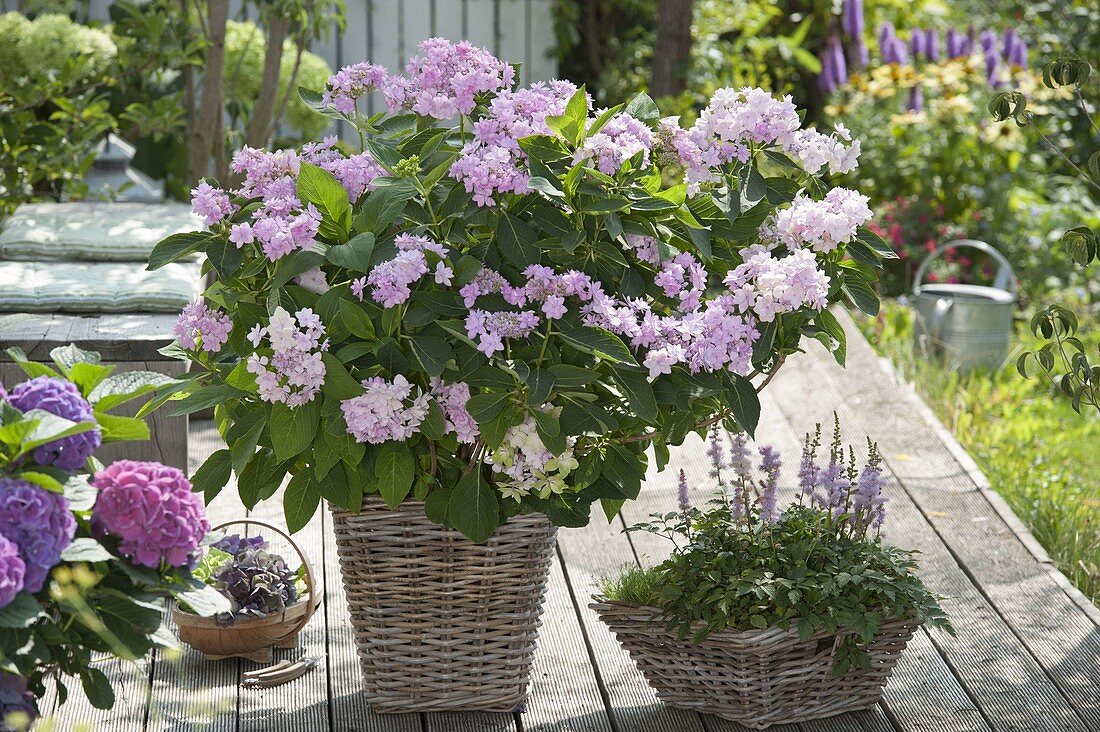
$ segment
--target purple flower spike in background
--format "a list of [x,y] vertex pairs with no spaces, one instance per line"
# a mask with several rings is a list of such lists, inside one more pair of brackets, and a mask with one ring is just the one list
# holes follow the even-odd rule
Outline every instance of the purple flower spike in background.
[[16,544],[0,534],[0,608],[6,607],[25,586],[26,564],[19,555],[19,549]]
[[910,91],[907,102],[907,110],[916,113],[920,113],[923,109],[923,92],[919,86],[914,86]]
[[937,30],[929,28],[925,34],[924,49],[927,59],[934,62],[939,60],[939,42]]
[[924,31],[918,28],[914,28],[911,32],[909,43],[909,52],[914,62],[919,61],[922,55],[927,55],[926,39]]
[[891,39],[896,38],[896,32],[893,24],[884,21],[878,28],[876,35],[876,39],[880,48],[884,52]]
[[979,38],[983,52],[987,55],[992,51],[996,51],[997,37],[995,31],[987,30],[980,34]]
[[[93,409],[72,383],[55,377],[40,376],[17,385],[8,397],[9,403],[24,413],[33,409],[39,409],[74,422],[94,421]],[[53,466],[68,471],[74,471],[81,467],[87,459],[103,443],[100,429],[96,428],[48,443],[35,449],[33,457],[40,466]]]
[[848,76],[843,48],[838,37],[832,35],[827,42],[822,63],[823,70],[819,80],[819,85],[826,94],[830,94],[843,84],[847,82]]
[[157,463],[122,460],[112,464],[94,476],[92,483],[99,491],[92,518],[93,529],[100,535],[110,534],[120,539],[119,549],[137,564],[155,568],[164,563],[177,568],[188,564],[210,527],[204,513],[201,497],[192,492],[190,483],[179,469]]
[[18,547],[20,557],[25,564],[24,589],[32,593],[41,590],[50,570],[59,562],[62,553],[72,541],[76,530],[76,523],[66,499],[60,495],[22,480],[0,477],[0,534]]
[[691,507],[689,495],[689,490],[686,473],[683,469],[680,469],[678,479],[678,504],[682,513],[688,513]]
[[986,76],[987,81],[992,87],[996,88],[1002,85],[997,73],[1000,65],[1000,58],[995,50],[990,50],[985,52]]
[[905,64],[908,60],[907,48],[905,44],[901,39],[894,35],[891,35],[886,38],[882,48],[883,59],[887,63]]
[[865,28],[864,5],[863,0],[845,0],[843,8],[842,23],[842,28],[846,34],[854,39],[861,37],[864,32]]

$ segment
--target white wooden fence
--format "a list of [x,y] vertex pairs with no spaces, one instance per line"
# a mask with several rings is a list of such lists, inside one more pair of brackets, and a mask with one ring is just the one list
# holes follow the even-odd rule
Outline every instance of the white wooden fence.
[[[555,42],[552,12],[553,0],[345,0],[347,24],[343,34],[330,33],[328,38],[315,44],[311,50],[323,57],[334,70],[348,64],[365,61],[381,64],[394,72],[402,70],[407,59],[414,54],[420,41],[433,36],[441,36],[455,41],[465,39],[485,48],[509,62],[522,64],[521,76],[524,83],[554,78],[557,67],[550,54]],[[89,17],[106,21],[111,0],[89,0]],[[249,9],[236,2],[231,17],[247,18]]]

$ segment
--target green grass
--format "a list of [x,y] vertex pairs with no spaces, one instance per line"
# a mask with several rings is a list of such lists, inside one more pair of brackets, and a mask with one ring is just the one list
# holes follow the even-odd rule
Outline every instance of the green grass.
[[[1079,415],[1043,381],[1022,379],[1013,367],[1014,357],[1002,371],[961,374],[915,356],[912,345],[912,322],[908,308],[888,302],[878,320],[864,319],[859,325],[878,352],[890,358],[901,375],[910,382],[981,467],[989,479],[1075,585],[1096,602],[1100,599],[1100,419],[1094,414]],[[1083,324],[1083,333],[1091,330],[1095,338],[1100,330],[1100,322]],[[1031,339],[1022,331],[1016,348],[1027,349]]]
[[653,567],[643,568],[633,564],[625,564],[617,575],[613,577],[603,577],[599,579],[599,593],[609,600],[622,602],[633,605],[644,606],[659,606],[659,592],[656,575]]

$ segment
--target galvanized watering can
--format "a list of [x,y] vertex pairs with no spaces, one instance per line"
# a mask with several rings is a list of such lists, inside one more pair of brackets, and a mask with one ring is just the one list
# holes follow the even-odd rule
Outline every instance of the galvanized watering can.
[[[931,253],[921,264],[915,276],[914,294],[916,347],[919,353],[939,356],[963,372],[979,368],[998,368],[1007,356],[1017,298],[1015,275],[1009,262],[1000,252],[985,242],[967,239],[950,242]],[[972,248],[985,253],[998,263],[999,267],[992,286],[957,284],[925,284],[923,280],[930,263],[947,251],[959,247]]]

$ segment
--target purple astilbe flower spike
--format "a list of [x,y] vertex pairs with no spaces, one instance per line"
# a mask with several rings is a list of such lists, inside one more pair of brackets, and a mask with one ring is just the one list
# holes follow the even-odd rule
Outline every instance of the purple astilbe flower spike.
[[997,88],[1003,84],[998,77],[998,72],[1000,64],[1000,58],[995,50],[989,50],[984,53],[986,69],[986,79],[992,88]]
[[747,438],[744,433],[739,433],[733,438],[730,456],[730,466],[735,476],[732,515],[736,521],[748,516],[748,509],[749,495],[752,483],[752,468],[750,452],[747,446]]
[[816,463],[816,453],[820,443],[820,425],[813,436],[807,435],[802,450],[798,476],[800,490],[799,503],[807,501],[813,503],[820,480],[820,471]]
[[965,51],[966,55],[970,55],[975,49],[978,41],[977,32],[973,25],[969,25],[967,29],[965,47]]
[[883,58],[886,63],[891,63],[904,64],[908,62],[908,57],[907,48],[904,42],[899,38],[895,36],[890,36],[886,40],[882,48]]
[[1001,42],[1001,55],[1003,60],[1010,63],[1013,57],[1014,47],[1018,39],[1018,35],[1014,29],[1008,28],[1002,33]]
[[834,66],[834,70],[838,85],[842,85],[848,82],[848,72],[843,47],[838,37],[834,36],[831,40],[831,52]]
[[858,69],[864,69],[870,64],[870,53],[865,39],[862,34],[855,38],[855,64]]
[[781,464],[778,454],[772,446],[761,446],[759,450],[761,457],[761,470],[765,476],[761,483],[761,493],[759,501],[759,510],[761,520],[767,523],[774,523],[778,518],[777,502],[778,498],[778,486]]
[[907,110],[919,114],[923,109],[923,93],[920,86],[914,86],[910,91],[907,102]]
[[717,480],[721,480],[721,472],[728,467],[725,461],[725,452],[721,440],[721,434],[719,426],[715,425],[711,430],[707,442],[707,453],[710,464],[710,470],[709,474],[712,479]]
[[1025,41],[1021,38],[1017,36],[1014,43],[1012,56],[1007,59],[1010,65],[1022,68],[1026,68],[1028,64],[1028,47]]
[[868,462],[860,473],[856,483],[852,498],[852,510],[856,517],[857,526],[864,532],[869,528],[880,529],[885,519],[885,506],[887,499],[882,493],[885,483],[881,458],[876,445],[870,444]]
[[686,514],[690,511],[691,507],[687,477],[685,470],[680,469],[678,479],[678,504],[681,512]]

